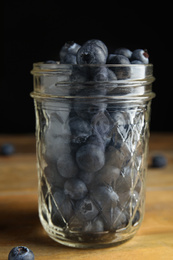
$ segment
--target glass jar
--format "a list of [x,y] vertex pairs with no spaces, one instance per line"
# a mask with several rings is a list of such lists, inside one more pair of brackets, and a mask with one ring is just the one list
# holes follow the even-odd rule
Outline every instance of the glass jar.
[[39,214],[42,225],[50,237],[62,244],[80,248],[95,248],[112,246],[129,239],[134,235],[140,226],[144,215],[145,195],[145,184],[147,165],[147,156],[149,132],[149,123],[151,99],[156,95],[152,92],[153,72],[153,66],[141,64],[133,65],[66,65],[57,63],[53,64],[39,63],[34,64],[32,72],[34,76],[34,90],[31,94],[35,101],[36,124],[36,133],[39,193]]

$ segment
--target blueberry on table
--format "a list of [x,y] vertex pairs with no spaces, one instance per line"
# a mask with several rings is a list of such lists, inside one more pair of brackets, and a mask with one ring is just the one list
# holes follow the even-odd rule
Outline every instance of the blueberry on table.
[[9,143],[5,143],[1,145],[0,150],[0,154],[8,156],[8,155],[12,155],[15,151],[15,149],[13,145]]
[[163,155],[154,155],[152,158],[152,167],[157,168],[161,168],[166,166],[167,164],[167,160],[165,156]]
[[35,258],[33,252],[31,250],[24,246],[16,246],[18,247],[14,247],[10,252],[8,256],[8,260],[34,260]]
[[69,43],[65,43],[65,44],[61,49],[59,54],[60,56],[60,63],[65,64],[76,64],[76,54],[80,47],[80,45],[76,43],[72,42],[67,42]]
[[144,64],[148,64],[149,62],[149,55],[147,51],[148,50],[139,49],[135,49],[137,50],[134,50],[131,57],[131,61],[138,60],[142,62]]
[[117,48],[114,52],[115,54],[122,55],[128,58],[129,60],[131,58],[132,54],[132,53],[129,49],[125,48]]
[[108,54],[108,51],[106,46],[102,41],[98,40],[89,40],[78,50],[77,55],[77,63],[80,64],[102,64],[106,63],[107,58]]

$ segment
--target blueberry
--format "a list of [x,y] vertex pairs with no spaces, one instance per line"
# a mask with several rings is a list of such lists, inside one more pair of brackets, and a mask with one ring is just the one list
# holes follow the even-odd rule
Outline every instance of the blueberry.
[[73,205],[69,197],[65,195],[65,194],[62,189],[57,189],[57,187],[54,193],[53,191],[53,200],[51,197],[52,206],[50,207],[51,213],[52,222],[56,225],[64,226],[64,223],[68,222],[70,218],[71,218],[74,213],[73,209]]
[[104,225],[103,221],[100,217],[96,217],[94,220],[86,222],[85,223],[83,228],[84,232],[91,233],[102,232],[104,231]]
[[138,60],[145,64],[148,64],[149,62],[149,55],[147,51],[148,50],[139,49],[135,49],[137,50],[134,50],[131,57],[131,61],[136,60]]
[[64,183],[66,179],[63,177],[62,176],[58,171],[56,163],[49,163],[44,169],[44,173],[43,173],[45,176],[47,181],[51,188],[52,187],[56,186],[59,187],[63,187],[64,185]]
[[88,190],[84,182],[77,178],[72,178],[68,180],[67,180],[64,185],[64,193],[70,197],[70,198],[74,200],[78,200],[83,199],[86,195],[88,191]]
[[94,176],[93,172],[88,172],[81,170],[78,175],[79,179],[81,179],[88,187],[88,183],[89,184],[93,181],[94,177]]
[[117,79],[117,78],[114,72],[108,68],[103,66],[101,66],[93,70],[93,75],[94,87],[98,89],[102,89],[101,88],[105,89],[106,92],[110,92],[111,91],[116,87],[117,87],[117,84],[112,84],[111,80],[112,81],[116,81]]
[[[75,111],[79,117],[81,117],[86,120],[91,120],[92,117],[100,111],[105,111],[107,105],[104,98],[103,98],[100,96],[105,95],[105,90],[103,89],[95,89],[87,87],[89,88],[85,89],[84,89],[80,91],[77,95],[83,98],[81,100],[81,98],[79,99],[75,98],[73,106]],[[85,97],[87,98],[84,98]]]
[[128,166],[127,166],[123,168],[120,175],[117,180],[116,182],[116,186],[115,191],[116,189],[117,193],[126,192],[130,190],[131,188],[132,183],[131,172],[131,168]]
[[104,185],[111,186],[114,190],[115,188],[116,182],[120,174],[120,169],[115,167],[116,166],[109,165],[109,163],[107,163],[102,169],[95,174],[94,183],[98,185],[98,184],[100,185]]
[[92,198],[94,202],[102,213],[104,221],[105,221],[106,229],[110,230],[111,226],[112,228],[116,217],[116,215],[115,213],[119,198],[115,191],[109,186],[101,185],[103,186],[97,186],[92,190],[91,191],[91,198]]
[[48,60],[43,63],[47,64],[57,64],[57,62],[53,60]]
[[33,252],[31,250],[24,246],[16,246],[18,247],[14,247],[10,252],[8,256],[8,260],[34,260],[35,258]]
[[102,211],[105,210],[105,213],[108,209],[108,214],[111,214],[111,207],[116,207],[118,202],[119,198],[117,194],[112,188],[112,187],[104,185],[100,185],[102,186],[97,186],[92,190],[91,191],[91,196],[94,202],[99,206]]
[[110,117],[108,113],[109,112],[104,111],[104,112],[101,111],[99,112],[94,116],[93,117],[91,121],[91,124],[93,128],[95,133],[99,133],[101,136],[102,137],[107,134],[108,134],[112,127],[113,126],[113,122],[112,122]]
[[108,69],[105,67],[99,67],[95,69],[94,72],[94,76],[93,80],[97,82],[104,81],[102,82],[107,81],[108,81]]
[[74,176],[76,176],[78,172],[78,168],[75,161],[70,153],[61,153],[63,154],[59,154],[57,161],[57,167],[58,171],[60,174],[62,176],[66,178],[76,177]]
[[[89,69],[87,67],[83,66],[76,66],[74,65],[72,69],[72,74],[71,72],[70,81],[71,79],[72,83],[83,83],[88,81],[89,79]],[[71,90],[71,94],[73,94],[73,96],[76,92],[80,91],[78,90],[78,86],[79,85],[75,84],[73,88]],[[81,86],[79,86],[79,88],[81,91]]]
[[14,148],[13,144],[7,143],[3,143],[5,144],[2,144],[0,148],[0,153],[3,155],[7,155],[5,156],[11,155],[15,152],[15,148]]
[[159,168],[165,167],[167,164],[167,160],[165,156],[160,154],[161,155],[154,155],[152,158],[152,167]]
[[80,64],[102,64],[106,63],[107,58],[108,54],[108,51],[106,46],[102,41],[98,40],[89,40],[78,50],[77,55],[77,63]]
[[140,215],[141,215],[139,211],[140,210],[137,210],[134,217],[132,221],[132,225],[135,225],[140,219]]
[[113,219],[113,229],[115,230],[120,229],[126,226],[128,223],[126,215],[124,213],[120,208],[116,207],[114,211],[114,215],[115,215]]
[[[111,64],[119,64],[125,66],[119,66],[111,67],[110,68],[115,74],[117,77],[117,79],[125,79],[130,77],[130,67],[129,69],[128,64],[129,66],[130,62],[128,58],[122,55],[118,55],[114,54],[116,55],[111,55],[111,56],[108,61],[110,65]],[[124,65],[127,65],[127,66],[126,66]]]
[[76,156],[76,160],[78,165],[80,169],[85,171],[88,172],[95,172],[99,170],[104,166],[105,160],[104,150],[101,144],[99,142],[98,144],[90,143],[88,142],[80,147],[77,151]]
[[76,64],[76,54],[80,47],[80,45],[76,43],[72,42],[67,42],[69,43],[65,43],[65,45],[61,48],[60,52],[59,56],[60,54],[60,63],[67,64]]
[[129,60],[131,58],[132,54],[132,53],[129,49],[125,48],[119,48],[115,50],[114,53],[120,55],[122,55],[128,58]]
[[128,58],[122,55],[118,54],[113,54],[115,55],[112,54],[109,58],[109,64],[130,64],[130,62]]
[[71,118],[70,117],[69,124],[71,131],[73,142],[78,143],[80,143],[86,140],[92,133],[91,125],[90,125],[88,121],[81,118],[77,116],[75,116]]
[[143,62],[139,60],[135,60],[131,61],[131,64],[143,64]]
[[99,212],[97,208],[91,199],[88,196],[76,203],[76,208],[75,212],[77,217],[83,221],[90,221],[94,219],[98,214]]

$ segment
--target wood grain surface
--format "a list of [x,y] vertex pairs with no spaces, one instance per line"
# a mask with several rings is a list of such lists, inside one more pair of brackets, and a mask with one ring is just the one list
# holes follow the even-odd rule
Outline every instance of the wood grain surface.
[[64,259],[91,260],[99,259],[110,260],[114,259],[123,260],[147,260],[173,260],[173,133],[152,133],[150,140],[149,165],[154,154],[159,153],[164,154],[168,160],[168,165],[164,168],[157,169],[149,167],[147,179],[146,205],[145,216],[142,225],[136,235],[132,239],[125,243],[114,247],[103,249],[81,249],[69,248],[59,244],[48,237],[41,225],[38,217],[37,190],[37,177],[35,147],[35,137],[32,135],[15,135],[11,136],[5,135],[0,135],[0,144],[8,142],[13,143],[16,149],[16,154],[6,157],[0,155],[0,259],[4,260],[8,258],[8,254],[12,247],[20,245],[24,245],[28,247],[34,252],[36,260],[53,260]]

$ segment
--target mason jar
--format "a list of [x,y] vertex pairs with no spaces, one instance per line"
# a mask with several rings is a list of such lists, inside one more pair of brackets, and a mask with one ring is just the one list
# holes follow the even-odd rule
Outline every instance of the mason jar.
[[38,170],[39,207],[39,217],[44,228],[50,237],[60,243],[68,246],[80,248],[98,248],[112,246],[125,241],[134,236],[141,224],[144,214],[148,143],[149,135],[149,124],[151,100],[155,95],[152,91],[152,82],[154,81],[152,64],[110,65],[71,65],[55,63],[45,63],[41,62],[33,64],[34,91],[30,94],[34,99],[36,119],[36,139]]

